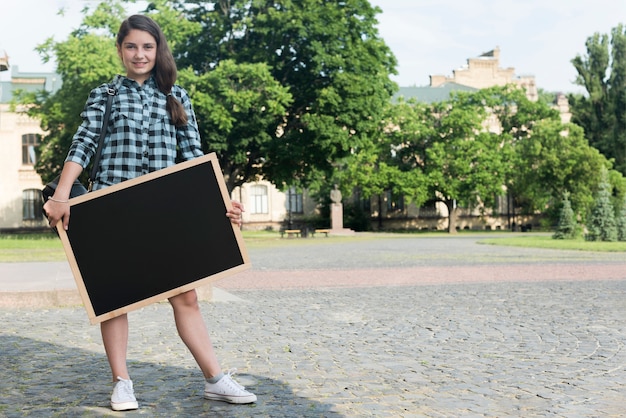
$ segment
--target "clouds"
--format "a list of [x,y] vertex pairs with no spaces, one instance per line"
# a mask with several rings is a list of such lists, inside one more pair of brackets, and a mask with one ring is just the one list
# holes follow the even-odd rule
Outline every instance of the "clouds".
[[[18,66],[21,72],[51,72],[55,70],[55,63],[44,64],[35,48],[51,37],[58,41],[66,39],[70,32],[78,28],[83,18],[82,11],[86,6],[93,10],[101,0],[3,0],[2,5],[0,31],[0,55],[5,49],[9,57],[10,66]],[[10,70],[0,74],[2,80],[10,79]],[[135,6],[135,10],[139,10],[139,6]]]
[[399,75],[393,78],[402,86],[425,85],[429,80],[429,75],[438,74],[450,75],[454,69],[465,64],[467,59],[499,46],[501,50],[501,66],[514,67],[518,75],[531,74],[535,76],[539,87],[552,91],[580,91],[579,87],[572,84],[576,74],[570,61],[578,54],[585,54],[585,40],[596,32],[607,33],[619,24],[621,19],[626,22],[626,1],[605,0],[462,0],[371,0],[372,4],[381,8],[379,32],[398,59]]
[[[76,27],[81,23],[80,11],[83,6],[83,0],[13,0],[2,4],[2,23],[0,27],[0,54],[4,49],[9,56],[10,66],[18,66],[21,71],[31,72],[54,71],[54,63],[43,64],[39,55],[35,50],[36,46],[42,44],[48,37],[53,37],[57,40],[62,40]],[[65,7],[66,12],[65,16],[58,14],[60,7]]]
[[[379,17],[379,32],[398,59],[399,75],[392,78],[402,86],[427,85],[431,74],[451,75],[452,70],[466,64],[466,60],[499,46],[501,50],[501,66],[515,68],[518,75],[531,74],[535,76],[539,87],[552,91],[581,91],[572,83],[577,75],[570,61],[578,54],[585,54],[585,40],[596,32],[607,34],[620,23],[626,23],[626,0],[370,0],[371,4],[379,7],[384,11]],[[34,48],[52,36],[57,40],[63,40],[83,20],[80,12],[85,5],[93,7],[98,0],[12,0],[3,5],[0,32],[0,54],[4,48],[9,55],[11,64],[19,66],[22,72],[54,71],[54,64],[43,65]],[[65,16],[57,15],[59,8],[65,8]]]

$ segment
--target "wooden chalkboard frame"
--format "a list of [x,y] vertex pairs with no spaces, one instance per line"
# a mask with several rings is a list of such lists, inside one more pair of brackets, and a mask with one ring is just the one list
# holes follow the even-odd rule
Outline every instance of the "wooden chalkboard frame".
[[226,210],[232,206],[215,152],[195,159],[96,191],[70,199],[71,213],[68,232],[59,224],[57,228],[82,300],[91,323],[96,324],[251,268],[250,262],[239,228],[226,217]]

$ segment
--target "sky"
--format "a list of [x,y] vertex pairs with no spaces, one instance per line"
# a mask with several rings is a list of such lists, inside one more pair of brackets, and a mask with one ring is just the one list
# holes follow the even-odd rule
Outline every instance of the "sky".
[[[496,47],[500,47],[500,64],[502,68],[514,67],[516,75],[533,75],[539,88],[555,92],[582,92],[582,88],[574,84],[576,72],[570,61],[577,56],[586,54],[585,41],[595,33],[608,34],[620,23],[626,24],[626,1],[622,0],[370,0],[371,4],[381,8],[378,27],[379,33],[398,60],[398,75],[392,77],[401,87],[428,85],[430,75],[452,76],[452,71],[466,64],[468,58],[475,57]],[[44,65],[34,48],[50,37],[60,42],[81,23],[82,16],[79,11],[86,5],[94,6],[97,0],[3,0],[0,9],[0,55],[6,50],[11,66],[18,66],[21,72],[54,71],[54,64]],[[61,7],[65,9],[64,17],[56,14]],[[8,74],[2,73],[0,79],[8,80]]]

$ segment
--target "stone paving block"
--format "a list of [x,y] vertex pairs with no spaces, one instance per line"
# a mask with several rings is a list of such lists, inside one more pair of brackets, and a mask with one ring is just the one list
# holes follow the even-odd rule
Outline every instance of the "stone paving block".
[[[601,280],[586,278],[567,281],[517,280],[454,283],[449,281],[424,285],[422,276],[403,286],[315,287],[228,290],[233,297],[218,303],[201,302],[201,307],[223,367],[238,367],[238,376],[260,399],[255,406],[236,406],[202,399],[203,379],[187,349],[177,336],[169,303],[159,303],[130,314],[129,362],[141,408],[128,414],[113,414],[107,406],[112,386],[97,326],[90,326],[82,307],[0,309],[0,417],[34,416],[185,416],[240,417],[275,416],[287,417],[410,416],[446,417],[469,416],[623,416],[626,387],[626,326],[623,318],[626,277]],[[472,274],[496,269],[467,259],[455,241],[449,247],[452,257],[421,248],[429,254],[412,253],[418,263],[428,263],[428,257],[436,256],[431,264],[434,274]],[[536,259],[534,273],[548,277],[551,264],[564,262],[555,252],[536,253],[521,251]],[[594,260],[590,254],[567,254],[573,266],[580,258],[602,265],[625,265],[605,254]],[[374,254],[369,244],[344,263],[353,268],[369,264],[360,254]],[[324,250],[315,255],[332,263],[339,251]],[[387,245],[396,249],[407,242],[402,238]],[[300,262],[290,248],[278,258],[289,256]],[[473,248],[487,256],[494,248]],[[515,256],[513,252],[498,259],[497,264]],[[285,272],[284,284],[298,272]],[[375,273],[381,279],[388,270],[381,269]],[[340,281],[347,270],[332,276]],[[445,264],[455,264],[459,269],[448,269]]]

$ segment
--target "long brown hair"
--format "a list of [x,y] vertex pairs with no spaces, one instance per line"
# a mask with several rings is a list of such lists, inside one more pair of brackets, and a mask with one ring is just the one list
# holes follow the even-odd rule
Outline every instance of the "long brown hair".
[[188,119],[183,105],[170,93],[177,77],[177,68],[173,56],[166,39],[159,25],[152,19],[144,15],[132,15],[123,21],[118,32],[116,43],[120,48],[123,41],[130,31],[134,29],[144,31],[149,33],[155,38],[157,45],[156,63],[153,72],[158,87],[161,92],[167,96],[166,108],[174,125],[179,126],[187,125]]

